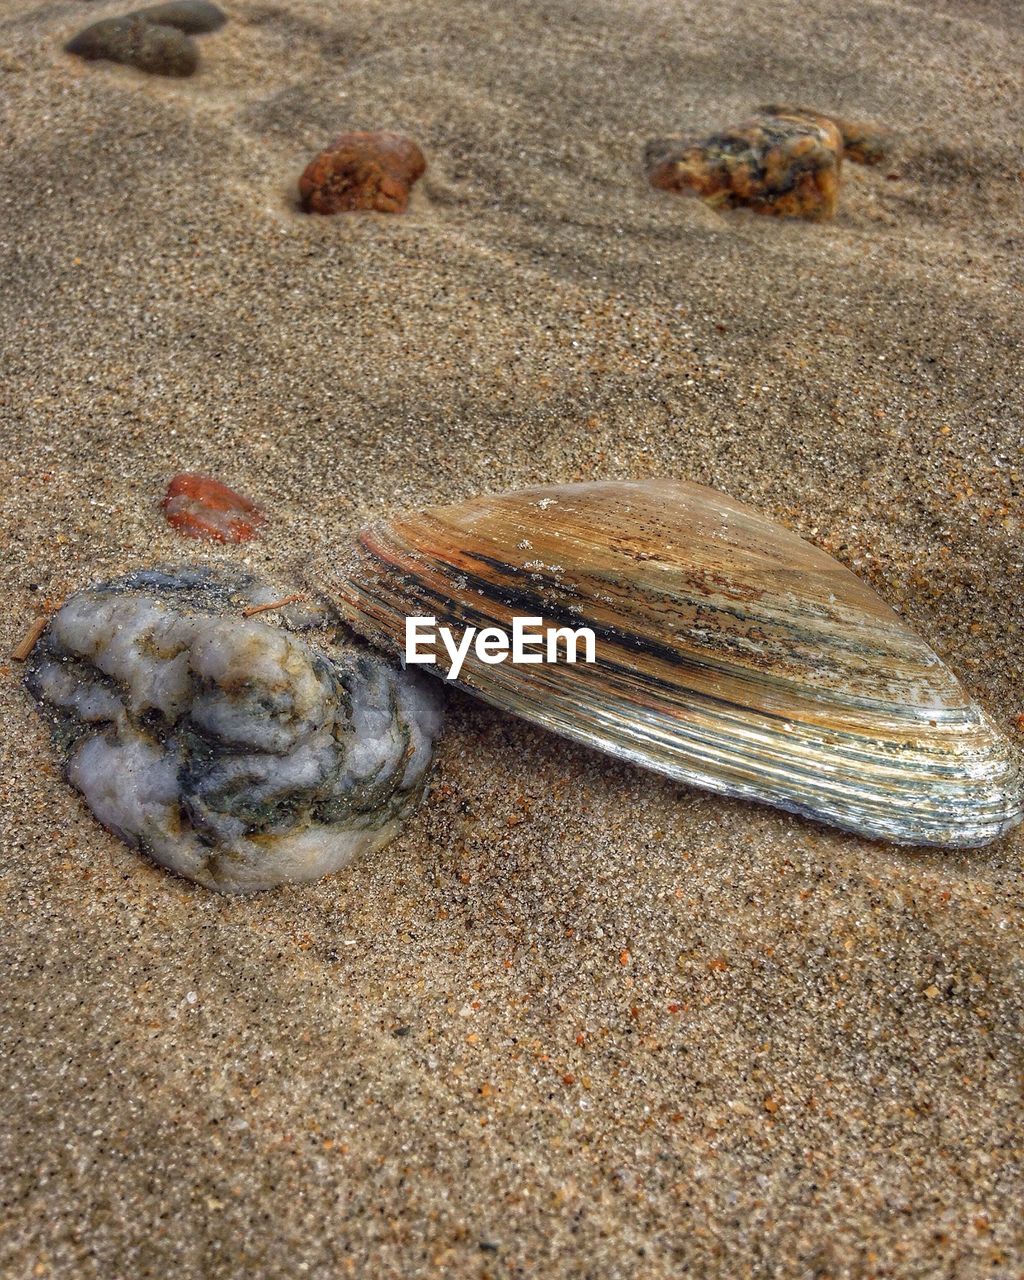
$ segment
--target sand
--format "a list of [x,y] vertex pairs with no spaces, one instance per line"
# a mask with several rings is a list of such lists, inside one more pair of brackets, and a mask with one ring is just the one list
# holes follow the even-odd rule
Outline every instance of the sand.
[[[285,577],[344,541],[363,520],[401,508],[530,482],[676,475],[729,490],[819,543],[871,582],[931,642],[1018,743],[1024,669],[1021,421],[1022,15],[1014,0],[887,4],[784,0],[314,3],[233,0],[193,79],[168,82],[61,52],[79,26],[129,6],[2,4],[0,74],[3,616],[0,637],[6,655],[42,606],[86,581],[140,564],[216,555],[169,529],[157,504],[171,473],[202,468],[258,500],[271,518],[263,537],[222,556]],[[6,1277],[808,1277],[1017,1277],[1024,1273],[1022,835],[963,855],[897,849],[668,783],[453,695],[432,796],[394,845],[332,880],[246,899],[221,899],[155,868],[100,829],[65,784],[15,663],[2,661],[0,1272]],[[846,166],[838,218],[821,226],[726,214],[646,187],[638,164],[648,136],[735,122],[759,101],[783,99],[886,121],[901,134],[898,155],[878,171]],[[343,128],[407,131],[431,162],[406,216],[309,217],[296,211],[295,181],[312,154]]]

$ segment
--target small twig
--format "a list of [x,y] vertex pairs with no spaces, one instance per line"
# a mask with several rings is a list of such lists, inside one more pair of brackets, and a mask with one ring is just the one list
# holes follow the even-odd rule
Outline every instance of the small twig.
[[250,606],[242,611],[242,617],[247,618],[265,611],[273,610],[289,604],[301,601],[305,597],[300,593],[296,593],[277,600],[263,604]]
[[48,615],[40,615],[34,621],[26,634],[19,644],[11,652],[11,658],[16,661],[25,661],[40,638],[50,619]]

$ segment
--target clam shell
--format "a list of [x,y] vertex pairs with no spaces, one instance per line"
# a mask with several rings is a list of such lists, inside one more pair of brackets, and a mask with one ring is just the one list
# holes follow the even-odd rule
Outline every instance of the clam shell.
[[364,528],[346,565],[321,567],[316,578],[354,628],[385,649],[403,651],[406,616],[434,615],[442,625],[509,628],[514,616],[541,616],[547,626],[590,626],[596,634],[595,664],[485,665],[471,651],[456,683],[498,707],[577,740],[682,781],[732,796],[753,798],[875,838],[907,843],[973,847],[994,839],[1024,817],[1018,770],[1009,744],[936,654],[863,582],[827,554],[740,502],[712,489],[673,480],[537,487],[404,515]]

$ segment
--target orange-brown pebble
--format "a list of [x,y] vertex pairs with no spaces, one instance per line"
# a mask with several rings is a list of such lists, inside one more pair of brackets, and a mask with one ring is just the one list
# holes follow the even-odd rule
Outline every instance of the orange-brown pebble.
[[794,114],[764,114],[699,140],[676,137],[652,140],[646,148],[646,169],[652,186],[675,192],[693,192],[714,205],[724,207],[746,207],[763,214],[819,220],[832,217],[837,207],[843,140],[837,125],[825,117]]
[[171,480],[161,505],[169,523],[185,536],[239,544],[253,537],[266,518],[251,500],[235,492],[216,479],[197,473],[180,473]]
[[409,138],[387,131],[346,133],[339,136],[310,162],[299,180],[299,190],[302,207],[308,212],[331,214],[346,211],[368,210],[399,214],[406,209],[412,186],[425,171],[426,161],[419,146]]

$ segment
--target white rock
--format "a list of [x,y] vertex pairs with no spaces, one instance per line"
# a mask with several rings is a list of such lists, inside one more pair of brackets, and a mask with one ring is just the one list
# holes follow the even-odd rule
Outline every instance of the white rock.
[[442,718],[435,682],[395,667],[366,648],[333,644],[326,633],[303,631],[303,638],[261,619],[241,617],[243,607],[266,599],[271,588],[244,576],[232,579],[199,569],[141,573],[75,594],[54,617],[33,655],[28,686],[54,719],[57,740],[66,750],[66,774],[102,825],[158,862],[213,889],[239,893],[320,878],[388,842],[420,799]]

